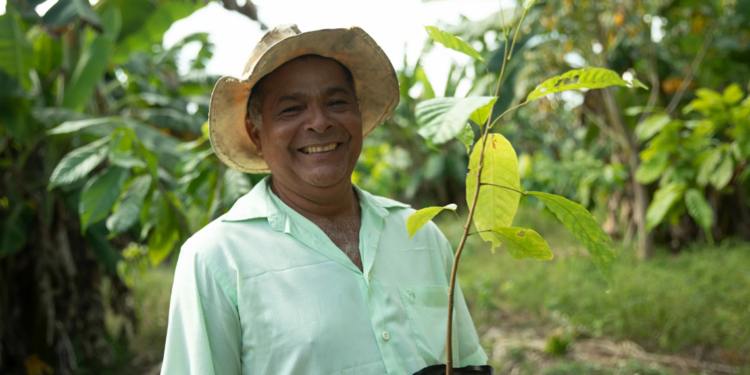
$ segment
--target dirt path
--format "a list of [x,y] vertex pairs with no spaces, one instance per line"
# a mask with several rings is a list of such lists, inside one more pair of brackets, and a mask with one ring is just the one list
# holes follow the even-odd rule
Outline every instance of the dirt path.
[[480,318],[483,322],[478,329],[482,343],[488,353],[489,361],[496,369],[496,374],[507,375],[541,374],[556,375],[684,375],[695,374],[708,375],[745,374],[741,368],[725,364],[715,363],[679,356],[650,353],[635,343],[628,341],[617,342],[604,338],[591,338],[571,328],[563,329],[557,324],[543,323],[522,314],[496,311],[484,318]]

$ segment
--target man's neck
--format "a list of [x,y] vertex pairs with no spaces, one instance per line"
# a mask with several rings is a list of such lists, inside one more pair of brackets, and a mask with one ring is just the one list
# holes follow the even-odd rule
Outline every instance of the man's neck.
[[271,177],[271,189],[279,198],[283,202],[291,208],[313,222],[323,219],[334,220],[338,218],[355,217],[359,217],[360,212],[359,203],[359,199],[352,186],[350,181],[323,189],[318,188],[308,189],[303,192],[296,189],[285,186]]

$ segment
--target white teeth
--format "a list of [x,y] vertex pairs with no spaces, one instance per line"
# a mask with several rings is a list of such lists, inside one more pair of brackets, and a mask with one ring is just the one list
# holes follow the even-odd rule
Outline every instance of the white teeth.
[[331,144],[326,146],[320,147],[305,147],[301,149],[302,152],[307,154],[311,154],[316,153],[325,152],[333,150],[337,148],[337,143],[333,143]]

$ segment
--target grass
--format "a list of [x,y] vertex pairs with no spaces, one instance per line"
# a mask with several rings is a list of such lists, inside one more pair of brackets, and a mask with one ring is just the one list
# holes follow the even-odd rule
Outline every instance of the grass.
[[113,315],[110,310],[106,318],[106,325],[109,336],[113,338],[117,354],[115,362],[109,371],[101,372],[101,375],[109,375],[144,374],[150,373],[162,360],[165,345],[171,289],[174,274],[170,265],[165,265],[150,269],[137,279],[133,292],[133,301],[137,318],[137,327],[130,327],[122,317]]
[[[460,264],[459,277],[478,324],[493,324],[482,320],[485,311],[500,309],[533,315],[542,322],[561,321],[591,336],[605,336],[620,340],[632,340],[652,352],[692,355],[697,349],[718,354],[719,358],[709,358],[738,365],[747,364],[750,357],[750,244],[727,244],[713,248],[697,247],[677,255],[658,253],[655,259],[642,263],[631,255],[633,251],[620,249],[619,259],[614,269],[615,285],[609,287],[573,237],[549,214],[527,208],[520,211],[514,225],[534,229],[547,239],[556,258],[551,261],[514,260],[501,248],[493,255],[478,236],[472,236]],[[120,350],[118,362],[131,369],[145,369],[160,362],[163,352],[173,272],[169,267],[159,267],[146,272],[135,286],[134,301],[140,321],[135,334],[124,351]],[[636,372],[637,362],[619,370],[603,369],[594,365],[564,362],[544,370],[546,374],[645,374],[661,375],[659,371],[644,368]],[[461,227],[453,217],[446,214],[440,217],[440,226],[454,245],[459,241]],[[123,329],[116,318],[108,318],[109,332],[117,332]],[[117,375],[131,372],[112,372]]]
[[[467,296],[475,311],[499,308],[533,313],[540,317],[558,317],[594,336],[606,335],[618,339],[634,341],[650,351],[666,353],[692,353],[697,350],[712,351],[724,362],[739,364],[750,362],[750,253],[750,244],[728,244],[711,248],[696,247],[675,255],[659,252],[653,260],[644,263],[634,258],[632,250],[619,250],[619,258],[614,268],[614,286],[607,285],[592,262],[560,224],[547,215],[525,209],[519,213],[514,225],[536,229],[547,239],[556,257],[552,261],[514,260],[502,248],[493,255],[480,238],[472,238],[460,263],[459,278]],[[452,242],[458,242],[461,228],[446,220],[441,227]]]

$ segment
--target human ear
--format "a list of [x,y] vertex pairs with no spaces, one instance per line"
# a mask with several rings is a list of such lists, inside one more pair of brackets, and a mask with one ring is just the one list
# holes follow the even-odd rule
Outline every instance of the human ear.
[[259,128],[255,127],[250,118],[249,115],[246,115],[245,120],[245,129],[249,137],[255,146],[258,155],[263,155],[262,150],[262,145],[259,133]]

